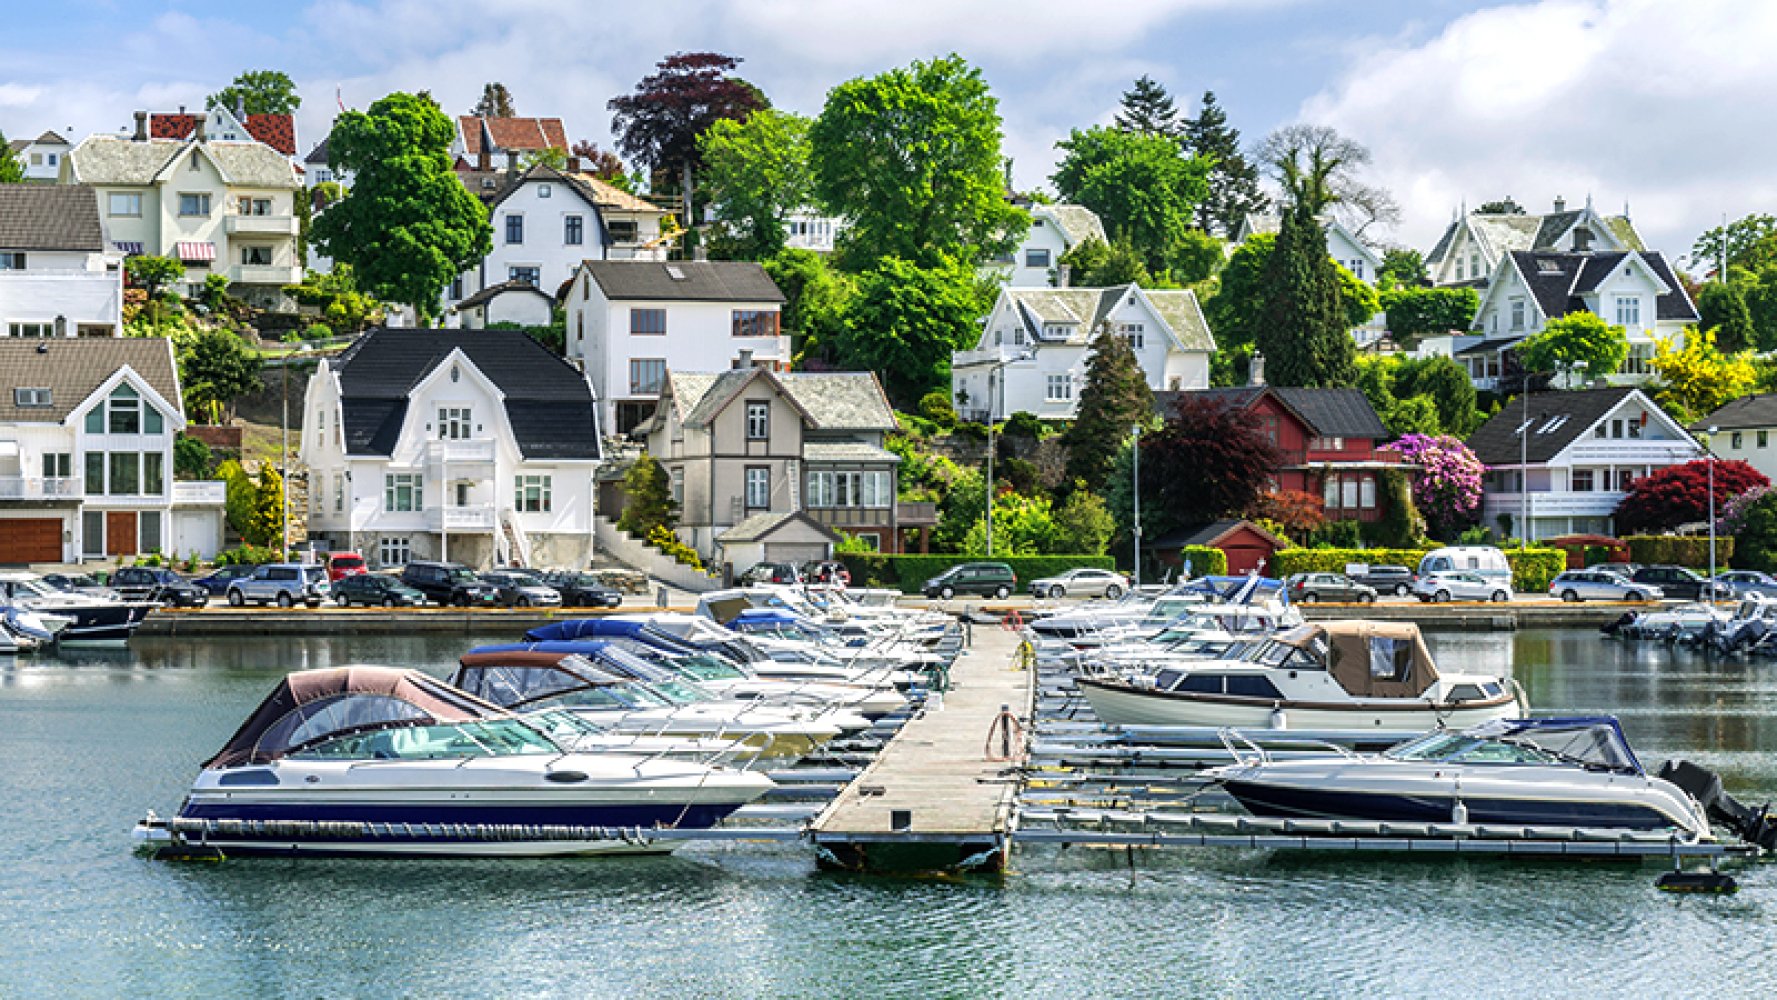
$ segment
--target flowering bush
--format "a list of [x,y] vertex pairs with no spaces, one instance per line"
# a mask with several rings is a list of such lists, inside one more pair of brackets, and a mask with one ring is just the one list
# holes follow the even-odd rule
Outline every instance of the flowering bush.
[[1753,487],[1731,498],[1719,505],[1718,532],[1725,535],[1738,535],[1747,522],[1750,510],[1772,491],[1772,486],[1767,485]]
[[1414,502],[1426,520],[1433,536],[1443,538],[1451,537],[1474,520],[1482,499],[1482,477],[1486,469],[1471,450],[1455,437],[1448,435],[1407,434],[1384,448],[1400,454],[1406,462],[1420,467],[1412,476],[1411,489]]
[[[1707,521],[1709,509],[1710,462],[1701,459],[1661,469],[1632,483],[1615,512],[1615,523],[1620,534],[1666,531],[1685,524]],[[1714,463],[1714,495],[1719,517],[1725,502],[1757,487],[1770,486],[1768,478],[1743,461],[1719,461]]]

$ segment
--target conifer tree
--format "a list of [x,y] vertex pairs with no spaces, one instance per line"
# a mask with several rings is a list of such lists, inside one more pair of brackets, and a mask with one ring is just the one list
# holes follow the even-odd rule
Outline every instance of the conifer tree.
[[1153,395],[1128,339],[1114,333],[1108,321],[1101,325],[1090,355],[1076,417],[1064,440],[1067,448],[1066,480],[1084,482],[1092,489],[1100,488],[1110,473],[1122,442],[1129,436],[1134,425],[1150,423],[1153,415]]
[[1267,261],[1256,346],[1265,355],[1267,381],[1279,386],[1332,387],[1352,385],[1356,372],[1355,347],[1349,335],[1338,267],[1328,254],[1324,231],[1306,202],[1298,202],[1285,213],[1271,258]]
[[1163,86],[1144,74],[1134,84],[1132,90],[1124,92],[1121,99],[1121,109],[1115,119],[1116,127],[1123,131],[1177,138],[1179,134],[1178,114],[1172,99]]
[[1196,208],[1197,228],[1231,238],[1246,214],[1265,211],[1270,202],[1260,189],[1258,167],[1241,153],[1239,131],[1227,125],[1227,117],[1212,91],[1205,91],[1198,117],[1184,119],[1182,127],[1182,140],[1188,152],[1211,160],[1214,164],[1208,176],[1209,194]]

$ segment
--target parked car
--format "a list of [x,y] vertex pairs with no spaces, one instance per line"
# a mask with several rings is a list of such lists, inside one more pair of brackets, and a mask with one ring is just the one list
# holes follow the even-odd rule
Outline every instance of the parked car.
[[1752,595],[1756,595],[1767,598],[1777,598],[1777,579],[1766,573],[1746,570],[1735,570],[1718,574],[1715,580],[1729,587],[1731,595],[1737,599]]
[[1454,572],[1474,573],[1504,588],[1509,598],[1511,589],[1512,571],[1504,552],[1495,546],[1449,546],[1433,550],[1422,557],[1417,568],[1417,575],[1421,577],[1431,574]]
[[1632,577],[1634,573],[1643,568],[1643,564],[1631,562],[1616,563],[1612,562],[1591,565],[1583,568],[1589,572],[1609,572],[1622,576],[1627,579]]
[[161,567],[131,566],[118,568],[109,578],[110,587],[126,600],[151,602],[178,607],[202,607],[207,605],[210,595],[205,589],[195,585],[171,570]]
[[1659,600],[1665,596],[1658,586],[1645,583],[1638,584],[1617,573],[1588,570],[1572,570],[1560,574],[1551,581],[1548,591],[1549,595],[1570,602],[1589,600],[1631,601]]
[[326,564],[330,582],[337,582],[349,576],[367,573],[368,568],[362,555],[350,551],[331,553]]
[[1364,572],[1352,577],[1354,581],[1373,588],[1380,594],[1392,594],[1396,596],[1406,596],[1412,592],[1415,574],[1409,567],[1397,565],[1370,565]]
[[623,597],[621,593],[605,585],[598,576],[590,573],[564,571],[543,575],[543,582],[552,587],[560,594],[562,605],[570,607],[621,607]]
[[229,605],[238,607],[247,603],[266,604],[275,603],[281,607],[290,607],[299,602],[311,608],[317,607],[331,593],[325,567],[318,564],[269,563],[258,566],[250,576],[232,581],[226,592]]
[[96,578],[88,574],[65,574],[53,573],[42,576],[43,582],[59,590],[112,600],[122,599],[117,591],[98,582]]
[[355,605],[392,607],[401,606],[422,606],[427,602],[424,594],[391,575],[366,573],[350,574],[333,583],[332,588],[335,599],[341,606],[350,607]]
[[470,569],[462,564],[424,561],[415,561],[407,563],[400,576],[402,582],[422,592],[428,600],[443,605],[466,606],[488,606],[498,604],[498,590],[484,582]]
[[1127,578],[1110,570],[1091,568],[1077,568],[1061,574],[1031,581],[1030,591],[1034,597],[1060,598],[1067,597],[1102,597],[1114,600],[1122,597],[1129,589],[1129,582]]
[[217,567],[208,574],[190,581],[196,586],[203,588],[212,596],[225,596],[230,586],[234,581],[250,577],[257,567],[249,564],[235,564]]
[[1008,564],[996,562],[970,562],[953,566],[925,582],[921,590],[927,598],[949,599],[960,593],[1003,598],[1009,597],[1017,585],[1016,576]]
[[841,562],[829,560],[805,563],[801,568],[801,574],[806,582],[834,585],[849,586],[851,582],[850,570]]
[[1731,587],[1727,583],[1710,581],[1700,574],[1686,568],[1673,565],[1650,565],[1638,569],[1630,578],[1632,582],[1657,586],[1663,591],[1666,597],[1682,600],[1697,600],[1714,598],[1729,598],[1733,596]]
[[1510,600],[1510,590],[1498,581],[1489,579],[1478,572],[1463,571],[1459,572],[1444,572],[1421,575],[1414,584],[1413,592],[1421,601],[1444,602],[1459,600],[1503,602]]
[[507,570],[493,570],[481,574],[482,581],[495,589],[497,602],[509,607],[560,607],[563,603],[563,598],[557,590],[540,582],[528,575]]
[[1296,573],[1286,580],[1286,592],[1291,600],[1302,603],[1313,603],[1323,601],[1373,603],[1378,595],[1377,590],[1371,586],[1357,582],[1343,573]]
[[762,562],[755,564],[743,573],[736,582],[741,585],[762,584],[795,584],[803,582],[799,569],[794,563],[782,562]]

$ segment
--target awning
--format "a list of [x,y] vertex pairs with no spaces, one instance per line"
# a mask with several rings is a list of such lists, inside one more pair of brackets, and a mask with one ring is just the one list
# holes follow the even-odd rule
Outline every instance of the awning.
[[144,251],[144,243],[136,241],[114,241],[113,247],[127,255],[141,255]]
[[176,243],[176,254],[181,261],[189,263],[198,262],[210,262],[215,260],[216,254],[215,244],[210,242],[182,242]]

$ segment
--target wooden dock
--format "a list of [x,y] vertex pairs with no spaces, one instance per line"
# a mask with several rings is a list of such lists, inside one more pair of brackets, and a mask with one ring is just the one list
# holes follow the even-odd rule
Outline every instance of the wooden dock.
[[1012,760],[988,758],[1001,755],[1002,740],[996,731],[990,752],[987,741],[1004,706],[1010,708],[1026,734],[1031,724],[1035,671],[1019,669],[1016,658],[1019,635],[992,625],[975,625],[973,645],[955,661],[941,708],[927,710],[904,726],[863,773],[847,787],[813,823],[811,831],[823,866],[848,870],[893,871],[1001,870],[1009,847],[1010,817],[1019,792],[1024,740],[1016,733],[1012,741]]

